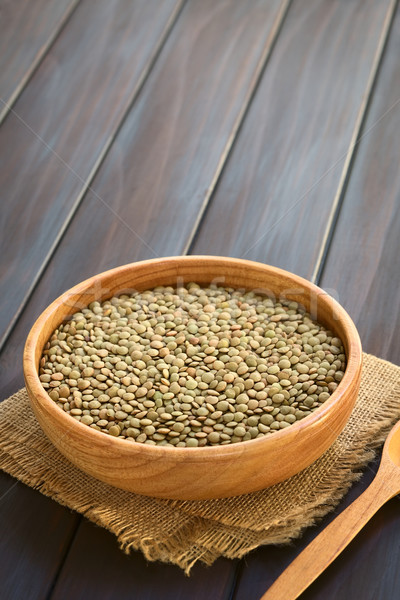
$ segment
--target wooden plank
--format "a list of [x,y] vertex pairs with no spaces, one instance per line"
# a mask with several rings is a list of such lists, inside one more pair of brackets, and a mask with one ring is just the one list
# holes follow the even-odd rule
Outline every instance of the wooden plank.
[[128,556],[122,553],[118,547],[115,538],[108,532],[95,526],[87,521],[83,521],[71,548],[65,567],[62,571],[51,596],[51,600],[66,600],[72,598],[92,598],[128,600],[174,600],[178,598],[196,600],[205,600],[223,598],[229,598],[229,593],[233,583],[234,572],[231,561],[220,559],[210,568],[198,565],[194,567],[189,578],[177,567],[160,563],[148,563],[141,554],[137,553]]
[[77,516],[39,493],[17,482],[4,473],[0,471],[0,530],[2,534],[0,538],[0,597],[7,600],[18,599],[42,600],[50,590],[52,581],[57,572],[59,560],[67,550],[77,522]]
[[0,28],[0,123],[22,90],[75,8],[79,0],[36,0],[32,3],[28,0],[21,0],[17,2],[3,2],[1,7]]
[[[321,576],[300,596],[298,600],[352,600],[357,597],[363,600],[399,598],[400,578],[398,567],[398,538],[400,531],[399,500],[395,498],[379,511],[349,546]],[[307,530],[300,539],[289,546],[261,548],[246,557],[238,579],[238,583],[232,600],[259,600],[265,591],[306,545],[352,501],[362,493],[373,478],[373,471],[376,467],[376,462],[373,469],[367,470],[360,482],[355,483],[333,514],[326,517],[318,527]]]
[[322,286],[333,289],[354,320],[359,330],[364,349],[400,365],[400,338],[398,334],[400,323],[400,281],[399,258],[400,214],[400,173],[399,166],[400,144],[400,66],[398,58],[400,47],[400,12],[398,11],[393,27],[387,51],[363,133],[330,250],[325,264],[321,281]]
[[209,207],[191,250],[194,254],[211,253],[260,260],[310,277],[317,258],[330,210],[340,183],[349,147],[363,111],[364,97],[371,85],[371,70],[382,46],[393,9],[393,3],[357,0],[350,3],[333,3],[329,0],[312,0],[308,2],[294,2],[290,9],[278,42]]
[[[322,287],[332,289],[353,318],[359,330],[364,349],[400,365],[400,344],[397,333],[400,322],[400,283],[398,242],[400,235],[400,175],[398,165],[400,149],[400,67],[398,59],[400,48],[400,9],[398,9],[392,29],[354,164],[321,278]],[[368,600],[379,598],[396,598],[400,596],[400,580],[398,567],[400,556],[398,541],[400,533],[399,499],[395,498],[381,509],[374,519],[360,533],[348,549],[336,560],[322,577],[304,595],[304,600],[339,598],[349,600],[355,596]],[[371,478],[368,472],[362,479]]]
[[[2,210],[2,285],[8,294],[2,294],[5,312],[4,327],[26,292],[51,245],[56,238],[76,201],[87,177],[115,132],[130,102],[163,42],[180,5],[176,0],[161,3],[144,1],[107,1],[86,2],[81,5],[15,107],[17,114],[10,114],[2,126],[3,140],[9,141],[3,147],[2,191],[5,199]],[[2,502],[1,521],[1,588],[7,591],[7,598],[22,598],[41,599],[47,594],[78,523],[79,517],[24,486],[1,473],[0,484],[5,499],[12,498],[12,505]],[[1,393],[2,400],[23,385],[19,357],[16,368],[11,375],[8,352],[2,358],[2,376],[8,371],[11,376]],[[34,131],[51,144],[58,157],[34,135]],[[66,168],[65,161],[80,172],[76,175]]]
[[86,187],[104,156],[123,118],[153,62],[176,16],[183,0],[134,0],[85,0],[78,7],[2,125],[1,132],[3,142],[0,151],[1,164],[0,185],[3,197],[0,231],[0,285],[8,292],[0,297],[0,338],[8,332],[36,281],[49,255],[56,245],[80,201]]
[[[220,181],[215,196],[192,248],[193,253],[210,253],[243,256],[263,229],[268,229],[268,219],[279,220],[279,231],[270,233],[248,253],[247,257],[272,263],[311,277],[322,239],[324,221],[328,216],[340,179],[340,169],[344,161],[346,143],[350,143],[352,126],[357,118],[357,109],[363,99],[362,83],[353,81],[354,74],[361,75],[360,69],[353,64],[369,53],[362,79],[366,88],[374,53],[385,16],[383,11],[379,24],[374,13],[376,7],[369,3],[369,25],[345,15],[345,10],[356,10],[355,5],[341,6],[337,12],[330,6],[321,6],[319,19],[327,28],[321,37],[306,34],[299,24],[307,25],[316,32],[315,10],[306,17],[303,3],[300,14],[295,12],[296,4],[290,11],[274,54]],[[311,530],[291,548],[264,548],[246,557],[234,596],[235,600],[257,600],[284,568],[319,531]],[[363,543],[345,573],[345,585],[335,586],[338,576],[327,576],[331,586],[325,584],[324,576],[317,582],[310,598],[352,598],[356,587],[350,583],[356,564],[362,564],[358,581],[365,576],[364,563],[355,562],[376,544],[380,548],[382,558],[378,560],[379,551],[371,553],[381,568],[388,555],[383,549],[387,537],[379,535],[378,516],[363,533]],[[311,187],[313,180],[330,166],[335,147],[344,156],[341,164],[283,219],[281,217],[300,195],[297,186]],[[338,52],[336,65],[331,61],[328,69],[325,60],[318,64],[317,57],[321,58],[320,44],[334,57],[333,49],[339,46],[339,40],[349,36],[348,25],[352,30],[354,55],[347,47],[345,66]],[[311,106],[321,120],[318,127],[315,117],[301,128],[297,107],[300,102]],[[298,84],[286,101],[284,89],[304,64],[305,81]],[[340,508],[345,508],[371,477],[369,473],[346,497]],[[364,45],[363,31],[377,26],[372,46]],[[332,95],[331,79],[339,82],[345,101],[341,106],[337,94]],[[317,95],[312,87],[307,88],[313,75],[319,83]],[[310,55],[298,51],[306,42],[309,46]],[[284,249],[278,236],[284,241],[290,238],[290,247]],[[308,153],[312,150],[313,162],[308,164],[311,174],[307,170]],[[278,118],[278,106],[286,107],[283,117]],[[312,58],[316,61],[314,71],[306,67]],[[343,254],[334,264],[341,265],[347,260]],[[342,289],[352,289],[352,282],[347,279]],[[331,21],[330,28],[323,18],[323,9]],[[370,591],[375,589],[372,576],[368,580]],[[379,579],[379,566],[374,572],[375,582]],[[329,75],[324,88],[324,68]],[[327,139],[319,138],[322,126]],[[355,102],[353,108],[349,106],[350,96]],[[352,236],[352,228],[347,228],[348,238]],[[292,169],[297,169],[292,176],[288,171]],[[331,123],[324,122],[329,115]],[[344,92],[352,89],[351,95]],[[382,582],[381,589],[388,585]],[[268,75],[271,80],[268,88]]]
[[[27,332],[38,312],[64,289],[87,275],[115,265],[148,255],[151,251],[141,240],[145,238],[160,252],[179,253],[191,233],[197,213],[221,166],[247,105],[287,6],[278,1],[266,3],[255,0],[244,5],[239,1],[215,5],[211,0],[188,3],[136,104],[128,117],[88,195],[79,209],[56,253],[11,335],[3,353],[2,394],[15,391],[22,382],[19,359]],[[215,586],[220,598],[228,597],[235,564],[229,563],[207,570],[207,578],[199,576],[199,597],[205,597],[209,589],[207,579],[220,579],[222,587]],[[125,574],[113,582],[113,596],[125,587],[124,576],[129,581],[133,562],[143,565],[141,555],[137,554],[120,568]],[[165,578],[176,595],[182,584],[182,574],[172,567],[165,567]],[[70,554],[59,580],[69,586],[74,555]],[[157,576],[145,581],[154,586],[151,593],[161,594]],[[167,231],[175,215],[180,215],[172,231]],[[97,567],[90,577],[94,579],[99,576]],[[60,583],[56,594],[63,595],[63,589]],[[199,73],[193,85],[192,72]],[[45,184],[50,179],[42,169]],[[105,545],[116,543],[110,537]],[[2,535],[7,539],[8,533],[6,528]],[[201,191],[195,194],[201,181]],[[72,262],[70,251],[74,247]]]
[[[41,281],[28,310],[18,325],[19,352],[35,316],[57,295],[68,287],[92,274],[126,262],[159,254],[180,254],[190,234],[199,210],[212,185],[249,98],[249,90],[254,87],[283,13],[280,0],[263,4],[256,0],[245,6],[238,0],[225,4],[195,0],[185,9],[141,93],[76,215]],[[20,291],[17,282],[22,273],[29,276],[36,247],[46,247],[48,231],[59,228],[61,200],[67,201],[66,189],[73,178],[49,151],[47,159],[37,176],[46,188],[52,182],[56,202],[48,204],[47,214],[43,217],[32,202],[22,216],[14,209],[4,220],[6,237],[15,250],[9,250],[5,240],[2,258],[8,266],[2,277],[10,279],[10,297],[3,298],[5,314]],[[14,369],[11,357],[16,342],[10,341],[5,359],[11,363],[2,380],[5,386],[18,374],[19,366]],[[41,235],[29,253],[18,229],[33,243],[32,234],[38,235],[41,227]],[[194,67],[199,74],[194,87],[190,75]],[[19,261],[12,262],[11,252],[17,253]],[[49,163],[54,164],[54,172],[49,169]],[[36,190],[36,198],[39,202],[41,195]],[[4,168],[4,177],[11,179]],[[12,273],[19,276],[12,281]],[[53,180],[58,171],[58,182]]]
[[[109,230],[104,231],[108,231],[107,244],[107,249],[111,251],[112,251],[112,243],[113,242],[108,239],[112,236]],[[63,275],[64,274],[56,269],[52,271],[52,272],[56,278],[60,281]],[[117,257],[117,253],[115,253],[114,259],[118,258]],[[64,575],[62,573],[62,577],[65,576],[65,572]],[[93,206],[95,206],[95,204],[93,201]],[[105,215],[104,214],[103,212],[101,216]],[[11,344],[11,350],[13,346]],[[117,226],[115,229],[118,230]],[[99,234],[100,232],[101,234],[101,228],[100,230]],[[49,278],[48,283],[50,280]],[[10,361],[11,363],[11,358]]]
[[[99,267],[120,264],[128,238],[131,250],[129,257],[138,259],[161,254],[165,255],[183,252],[197,224],[199,212],[211,193],[247,106],[287,4],[275,1],[271,3],[252,2],[245,5],[236,1],[223,5],[195,0],[183,11],[182,16],[139,100],[119,135],[112,152],[94,182],[82,218],[103,200],[118,214],[125,227],[115,239],[105,241],[112,244],[112,257],[107,250]],[[103,233],[112,215],[99,224]],[[191,76],[192,71],[196,73],[195,85]],[[65,247],[62,254],[68,260]],[[123,202],[129,198],[132,202]]]
[[[360,142],[320,283],[323,288],[332,291],[353,317],[360,332],[364,349],[400,364],[400,347],[397,333],[399,325],[399,295],[398,242],[400,235],[400,176],[398,167],[400,114],[400,67],[398,59],[400,48],[400,11],[398,10],[390,35]],[[399,499],[395,498],[382,508],[345,551],[309,589],[301,596],[301,600],[349,600],[357,597],[366,600],[396,598],[400,597],[400,579],[398,567],[400,556],[398,541],[400,533]],[[290,548],[266,548],[249,555],[233,600],[257,600],[288,564],[318,532],[363,491],[372,480],[378,460],[365,471],[361,480],[353,486],[333,515],[326,517],[316,531],[310,530]]]
[[400,593],[400,576],[398,566],[399,555],[398,548],[398,542],[400,531],[399,502],[396,497],[380,510],[345,551],[327,570],[322,578],[318,580],[301,596],[301,600],[320,600],[342,598],[346,600],[360,598],[364,600],[389,599],[398,598]]

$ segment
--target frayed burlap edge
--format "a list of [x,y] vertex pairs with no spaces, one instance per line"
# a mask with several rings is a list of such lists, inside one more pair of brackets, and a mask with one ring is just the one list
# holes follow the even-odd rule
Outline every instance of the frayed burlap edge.
[[[176,564],[188,573],[198,560],[210,566],[218,557],[239,558],[261,545],[288,543],[301,535],[305,528],[314,524],[335,507],[354,481],[360,478],[362,469],[374,458],[376,449],[381,446],[394,422],[400,418],[400,368],[369,355],[364,355],[364,362],[372,373],[376,367],[377,380],[367,382],[371,389],[378,385],[382,398],[369,416],[370,421],[360,424],[355,439],[346,439],[347,426],[333,446],[315,463],[298,475],[269,489],[230,499],[186,502],[148,498],[115,489],[84,474],[68,462],[48,441],[33,418],[25,390],[21,390],[0,406],[0,468],[63,505],[80,513],[98,525],[114,533],[123,551],[140,550],[149,561],[159,560]],[[285,508],[282,494],[292,489],[299,491],[299,503],[292,506],[290,511],[278,509]],[[391,386],[382,383],[378,376],[389,371]],[[312,484],[312,490],[301,487],[303,480]]]

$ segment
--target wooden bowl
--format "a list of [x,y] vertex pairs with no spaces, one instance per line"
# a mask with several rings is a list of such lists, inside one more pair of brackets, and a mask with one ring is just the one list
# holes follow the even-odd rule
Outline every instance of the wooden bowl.
[[[331,445],[346,424],[356,400],[360,382],[362,357],[361,344],[356,328],[345,310],[324,291],[306,280],[288,272],[259,263],[231,258],[204,256],[185,256],[150,260],[131,264],[110,270],[80,283],[60,296],[40,316],[29,333],[24,352],[24,374],[27,389],[34,412],[44,432],[62,454],[83,471],[111,485],[141,494],[162,498],[201,499],[233,496],[261,489],[286,479],[310,465]],[[344,376],[337,389],[323,405],[302,420],[269,436],[230,445],[195,448],[160,447],[130,442],[107,435],[82,424],[68,415],[52,401],[42,386],[38,376],[39,362],[45,345],[54,330],[66,318],[96,300],[103,300],[127,290],[144,290],[160,285],[170,285],[192,281],[205,285],[214,282],[227,286],[257,290],[266,290],[269,296],[300,302],[314,317],[341,338],[345,347],[347,365]]]

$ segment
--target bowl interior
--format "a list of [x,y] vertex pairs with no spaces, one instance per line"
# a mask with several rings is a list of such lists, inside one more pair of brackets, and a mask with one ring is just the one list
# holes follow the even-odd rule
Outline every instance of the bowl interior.
[[63,294],[39,317],[40,329],[35,346],[35,361],[37,369],[45,344],[56,327],[70,316],[88,306],[91,302],[105,300],[115,295],[150,289],[158,285],[184,285],[193,281],[201,285],[215,284],[254,292],[278,300],[295,301],[303,305],[313,318],[330,329],[341,338],[345,348],[347,358],[351,358],[351,351],[359,345],[358,335],[354,326],[344,309],[324,291],[306,280],[283,270],[258,263],[244,260],[204,256],[199,258],[190,256],[150,260],[127,265],[108,271],[84,281]]
[[[52,303],[39,317],[28,336],[24,353],[24,375],[34,411],[44,431],[62,453],[82,469],[113,485],[141,493],[163,497],[184,497],[188,499],[233,495],[262,488],[297,472],[312,462],[331,444],[343,427],[355,402],[361,371],[361,346],[357,331],[349,316],[337,302],[321,289],[300,277],[276,268],[245,260],[205,256],[191,256],[149,260],[116,268],[89,279],[70,289]],[[38,374],[39,363],[45,344],[58,325],[71,315],[87,306],[92,302],[104,300],[118,294],[150,289],[159,285],[183,285],[193,281],[201,285],[213,284],[253,291],[271,298],[299,302],[319,322],[334,332],[344,343],[347,361],[345,374],[337,389],[323,405],[302,420],[269,436],[235,444],[189,448],[164,447],[129,443],[125,440],[106,435],[74,420],[57,406],[46,393],[40,382]],[[172,479],[179,477],[181,484],[189,486],[178,496],[171,496],[172,492],[159,483],[167,462],[175,472]],[[141,467],[147,460],[146,475],[154,473],[154,482],[148,484],[133,478],[132,464],[139,475]],[[233,473],[235,462],[246,458],[248,462],[249,483],[247,488],[240,471]],[[207,490],[200,481],[196,488],[192,469],[206,469]],[[114,476],[116,455],[121,457],[121,465],[126,461],[126,468],[121,468],[120,477]],[[269,461],[276,464],[269,480],[264,467]],[[222,471],[215,470],[214,484],[210,484],[210,470],[219,463]],[[307,435],[311,443],[304,452],[301,439]],[[85,462],[73,449],[82,442],[81,455],[86,454]],[[130,463],[133,456],[141,455],[139,463]],[[263,480],[259,475],[260,464],[265,471]],[[99,461],[93,456],[94,445]]]

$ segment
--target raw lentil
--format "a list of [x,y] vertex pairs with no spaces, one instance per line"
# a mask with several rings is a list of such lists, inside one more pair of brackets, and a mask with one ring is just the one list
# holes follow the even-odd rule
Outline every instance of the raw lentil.
[[346,363],[342,341],[316,321],[296,302],[276,301],[253,293],[214,286],[203,288],[194,283],[178,288],[160,286],[152,290],[112,298],[103,302],[93,302],[56,329],[45,347],[39,374],[41,383],[58,406],[77,420],[106,434],[140,443],[185,447],[237,443],[274,433],[304,418],[329,399],[344,375]]

